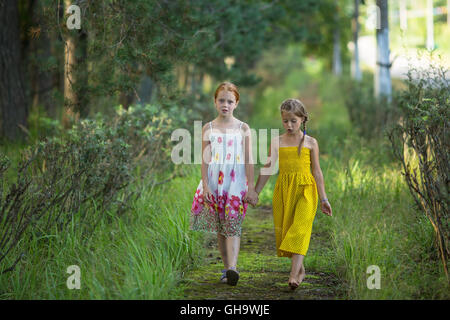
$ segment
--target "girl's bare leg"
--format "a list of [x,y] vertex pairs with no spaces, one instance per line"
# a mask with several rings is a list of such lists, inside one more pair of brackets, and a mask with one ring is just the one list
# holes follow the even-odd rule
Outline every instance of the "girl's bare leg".
[[228,260],[228,265],[227,269],[233,268],[235,269],[236,268],[238,256],[240,248],[240,237],[234,236],[235,237],[230,237],[226,238],[226,249]]
[[237,264],[237,261],[240,248],[240,237],[225,237],[224,235],[218,234],[218,245],[224,265],[224,268],[227,269],[234,267],[235,268]]
[[292,265],[291,266],[291,271],[289,279],[289,282],[296,282],[299,284],[302,282],[306,274],[303,263],[304,259],[304,256],[299,254],[293,254],[291,258]]
[[219,249],[224,265],[224,269],[229,269],[229,258],[227,248],[227,239],[224,235],[218,234],[217,233],[218,239],[218,245]]
[[[240,237],[226,237],[218,233],[218,244],[219,250],[221,254],[224,265],[224,271],[231,269],[236,270],[237,260],[239,252],[240,246]],[[228,281],[227,277],[223,275],[221,279],[221,283],[227,283]],[[228,284],[235,285],[235,282]],[[238,281],[235,278],[234,281]]]

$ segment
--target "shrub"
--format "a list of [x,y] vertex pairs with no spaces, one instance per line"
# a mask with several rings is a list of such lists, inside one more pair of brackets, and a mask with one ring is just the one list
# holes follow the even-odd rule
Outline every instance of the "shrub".
[[424,213],[432,225],[435,231],[437,248],[442,261],[445,272],[448,278],[448,267],[447,263],[449,256],[448,240],[450,235],[448,214],[449,200],[449,183],[450,163],[449,158],[450,150],[449,146],[450,138],[448,129],[450,124],[450,87],[446,69],[435,62],[430,62],[423,68],[410,68],[408,73],[407,90],[400,93],[398,101],[403,114],[399,124],[393,127],[388,133],[396,158],[401,162],[405,179],[411,193],[417,205]]
[[[23,151],[15,180],[7,182],[3,178],[10,167],[10,160],[4,156],[0,157],[0,248],[0,272],[11,271],[27,249],[27,245],[34,236],[42,237],[53,231],[59,232],[66,229],[68,223],[77,228],[88,238],[93,232],[107,210],[111,210],[117,214],[122,214],[127,208],[126,202],[132,198],[136,199],[140,194],[127,187],[142,175],[151,173],[156,176],[172,165],[170,158],[170,133],[175,122],[169,116],[170,112],[151,105],[130,108],[126,111],[119,108],[115,117],[104,119],[100,114],[94,119],[88,119],[78,122],[67,132],[60,131],[58,135],[37,143]],[[133,174],[138,167],[143,167],[138,176]],[[11,259],[5,258],[12,253],[17,256]],[[7,259],[10,266],[5,265]]]
[[345,104],[347,108],[350,120],[352,124],[360,135],[367,139],[379,138],[382,137],[391,124],[397,121],[399,117],[399,111],[396,105],[396,97],[394,93],[393,102],[389,102],[385,99],[377,99],[374,97],[373,78],[366,74],[360,82],[353,80],[348,80],[343,82],[344,91],[348,93],[345,96]]

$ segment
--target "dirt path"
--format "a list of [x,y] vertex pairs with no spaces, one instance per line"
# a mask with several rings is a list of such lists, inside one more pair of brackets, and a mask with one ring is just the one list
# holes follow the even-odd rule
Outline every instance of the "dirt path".
[[[186,274],[181,284],[185,287],[184,294],[185,299],[216,299],[223,300],[232,299],[253,300],[251,299],[272,300],[334,299],[339,299],[343,293],[338,284],[339,282],[335,275],[323,273],[318,270],[306,270],[307,273],[305,279],[299,288],[293,292],[287,286],[290,268],[290,259],[276,257],[275,241],[271,208],[258,208],[254,209],[250,209],[244,221],[241,242],[241,248],[238,261],[238,269],[240,273],[240,279],[237,286],[232,287],[219,281],[223,265],[217,247],[216,235],[208,234],[205,240],[206,257],[203,266]],[[320,246],[325,244],[317,238],[321,236],[313,233],[309,250],[320,250]]]

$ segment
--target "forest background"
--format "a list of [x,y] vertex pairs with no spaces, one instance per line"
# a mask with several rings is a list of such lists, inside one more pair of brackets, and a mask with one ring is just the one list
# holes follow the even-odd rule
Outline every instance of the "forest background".
[[[171,138],[175,129],[184,128],[194,136],[194,121],[208,122],[214,118],[213,93],[220,81],[231,81],[239,87],[242,98],[235,115],[255,129],[281,129],[279,106],[288,96],[302,99],[311,117],[307,131],[318,140],[327,191],[335,213],[333,219],[324,219],[318,211],[313,231],[322,242],[306,261],[307,270],[321,270],[337,278],[342,288],[334,298],[353,299],[448,299],[449,108],[449,78],[450,52],[449,1],[383,1],[319,0],[173,1],[1,0],[0,5],[0,177],[0,296],[5,299],[180,299],[191,285],[186,274],[197,271],[207,258],[203,249],[207,237],[189,231],[189,214],[195,189],[201,176],[199,165],[173,163],[171,156],[175,143]],[[82,290],[67,290],[67,267],[75,265],[83,272]],[[367,267],[377,265],[382,275],[381,289],[368,290]],[[260,204],[250,215],[270,206],[275,175],[262,193]],[[259,174],[261,158],[254,170]]]

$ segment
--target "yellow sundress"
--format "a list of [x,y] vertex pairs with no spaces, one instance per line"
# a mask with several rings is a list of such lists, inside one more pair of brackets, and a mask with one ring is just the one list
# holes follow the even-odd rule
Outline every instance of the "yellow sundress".
[[302,148],[300,156],[298,154],[298,147],[279,147],[279,174],[276,183],[273,196],[273,213],[276,239],[277,255],[280,257],[290,257],[294,254],[306,255],[309,245],[313,223],[318,203],[318,194],[315,180],[310,169],[310,149],[305,147]]

